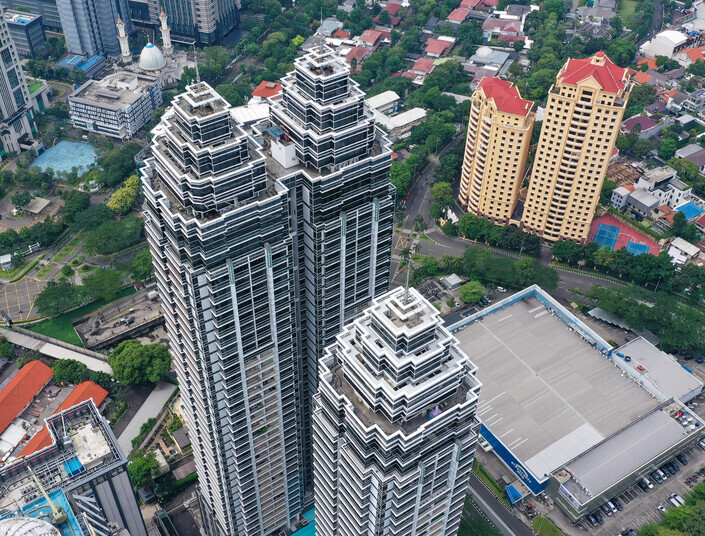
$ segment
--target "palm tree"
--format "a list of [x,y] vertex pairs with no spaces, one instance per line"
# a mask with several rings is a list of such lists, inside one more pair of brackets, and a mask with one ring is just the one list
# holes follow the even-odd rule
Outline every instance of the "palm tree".
[[439,261],[440,267],[443,270],[448,270],[452,265],[454,260],[453,256],[449,254],[446,254],[441,257]]
[[401,250],[401,258],[407,261],[410,259],[411,255],[411,249],[408,247],[406,247]]
[[417,242],[412,246],[415,254],[417,254],[420,252],[421,248],[421,244],[418,242]]

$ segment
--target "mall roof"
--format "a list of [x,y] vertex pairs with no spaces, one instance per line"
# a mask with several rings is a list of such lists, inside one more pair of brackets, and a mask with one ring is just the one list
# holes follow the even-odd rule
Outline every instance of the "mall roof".
[[0,435],[11,424],[30,403],[33,399],[50,380],[53,375],[52,369],[40,361],[35,360],[28,363],[15,375],[0,393],[0,428]]
[[667,398],[675,398],[681,400],[694,391],[698,391],[703,387],[703,383],[692,374],[688,372],[671,356],[663,352],[640,336],[618,348],[614,353],[618,358],[622,359],[619,354],[630,357],[630,361],[624,361],[621,365],[637,370],[640,365],[644,369],[639,372],[640,376],[648,380]]
[[[85,381],[77,385],[54,413],[55,414],[92,398],[95,403],[96,407],[100,407],[108,394],[106,390],[93,382],[89,381]],[[25,456],[42,449],[52,444],[52,439],[47,427],[43,426],[41,430],[34,435],[23,449],[20,454]]]
[[483,424],[540,480],[547,474],[619,431],[653,409],[660,403],[647,391],[622,374],[597,348],[610,348],[607,343],[539,288],[535,286],[498,302],[451,327],[460,344],[460,348],[471,356],[478,369],[478,378],[484,386],[476,414]]
[[603,91],[610,93],[616,93],[625,88],[625,80],[627,77],[627,70],[616,65],[600,50],[592,58],[578,59],[569,59],[564,68],[558,75],[564,84],[575,85],[589,78],[593,79],[599,84]]
[[493,77],[484,77],[478,86],[478,89],[482,89],[484,94],[487,99],[492,99],[497,109],[502,112],[526,117],[528,115],[533,105],[532,101],[522,99],[518,90],[511,82]]

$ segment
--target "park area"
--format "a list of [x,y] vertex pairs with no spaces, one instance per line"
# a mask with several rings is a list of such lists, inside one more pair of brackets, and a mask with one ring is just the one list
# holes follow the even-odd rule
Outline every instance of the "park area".
[[617,7],[617,13],[622,19],[627,27],[631,25],[632,18],[636,10],[638,4],[638,0],[618,0]]

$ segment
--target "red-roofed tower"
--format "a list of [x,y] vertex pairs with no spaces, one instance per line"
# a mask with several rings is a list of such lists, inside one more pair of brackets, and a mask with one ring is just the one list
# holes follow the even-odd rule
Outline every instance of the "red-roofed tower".
[[550,241],[565,239],[583,242],[587,240],[591,224],[632,85],[629,71],[616,65],[602,52],[597,52],[592,58],[569,59],[558,74],[556,83],[549,92],[543,124],[522,219],[525,230],[535,233]]
[[509,82],[498,78],[484,77],[472,97],[459,198],[462,205],[470,212],[503,225],[508,224],[518,202],[535,116],[531,110],[533,103],[521,98],[518,89]]

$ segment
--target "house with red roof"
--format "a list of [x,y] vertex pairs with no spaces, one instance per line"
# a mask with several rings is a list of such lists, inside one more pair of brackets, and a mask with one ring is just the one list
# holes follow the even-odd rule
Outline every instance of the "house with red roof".
[[697,229],[700,233],[705,234],[705,214],[703,214],[700,218],[695,221],[695,224]]
[[698,46],[700,47],[688,48],[680,51],[675,54],[672,59],[676,60],[681,66],[685,68],[699,60],[705,61],[705,46]]
[[350,32],[346,30],[340,29],[334,32],[332,36],[336,38],[342,39],[346,39],[350,37]]
[[[106,390],[93,382],[89,381],[85,381],[77,385],[54,413],[56,414],[92,398],[97,408],[99,408],[106,398],[108,394]],[[20,456],[26,456],[44,448],[52,444],[52,439],[47,427],[43,425],[42,429],[33,436],[21,452]]]
[[642,84],[647,84],[652,80],[652,76],[646,73],[647,72],[638,71],[633,77],[634,81],[639,84],[644,85]]
[[382,37],[381,31],[372,29],[367,29],[362,33],[358,39],[365,45],[371,47],[375,46],[379,42]]
[[354,58],[357,64],[357,69],[359,70],[363,61],[370,55],[370,49],[363,47],[352,47],[346,55],[345,58],[350,62]]
[[262,81],[252,93],[252,96],[260,99],[265,100],[270,98],[275,99],[281,98],[282,86],[280,83],[276,82],[266,81]]
[[625,134],[631,132],[636,125],[639,125],[641,130],[640,136],[642,137],[649,138],[655,135],[660,131],[654,130],[659,124],[651,119],[647,118],[642,115],[637,115],[623,122],[621,126],[620,131]]
[[28,363],[14,376],[0,392],[0,435],[4,432],[12,422],[24,412],[32,401],[53,377],[52,369],[40,361],[35,360]]
[[452,23],[457,24],[464,22],[469,18],[470,14],[470,10],[466,8],[460,7],[455,9],[448,15],[447,20]]
[[[391,2],[380,11],[385,11],[389,13],[390,17],[390,23],[383,25],[394,27],[398,26],[402,20],[397,15],[401,7],[401,3]],[[373,21],[378,24],[382,24],[379,21],[379,15],[373,18]]]
[[487,10],[498,5],[498,0],[462,0],[460,7],[465,8],[476,10]]
[[435,66],[435,61],[430,58],[419,58],[415,63],[409,71],[418,75],[424,76],[431,73]]
[[637,61],[637,66],[641,67],[645,63],[649,69],[657,70],[658,68],[656,61],[654,58],[643,58]]
[[438,58],[446,55],[452,47],[454,40],[438,39],[433,38],[429,38],[425,44],[425,52],[427,56],[434,58]]
[[517,36],[522,33],[523,25],[521,20],[513,19],[503,19],[491,18],[484,21],[482,25],[483,35],[486,41],[488,41],[495,37],[501,40],[503,36]]

